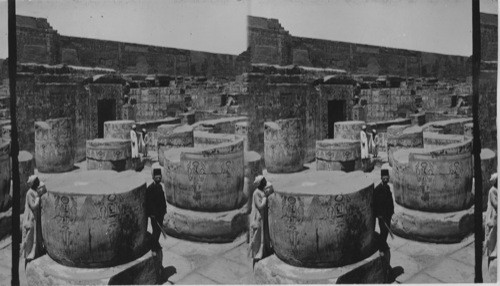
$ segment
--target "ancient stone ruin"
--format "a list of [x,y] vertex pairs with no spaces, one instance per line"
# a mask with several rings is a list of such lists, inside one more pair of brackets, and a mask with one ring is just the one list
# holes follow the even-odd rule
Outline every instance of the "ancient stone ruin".
[[298,118],[293,118],[291,119],[285,119],[277,120],[274,122],[266,122],[264,125],[264,157],[267,170],[271,173],[289,173],[299,171],[303,169],[305,150],[303,135],[304,131],[301,120]]
[[37,168],[40,172],[55,173],[65,172],[74,168],[75,150],[73,138],[73,124],[70,118],[56,118],[43,121],[35,122],[35,159]]
[[51,177],[46,183],[48,193],[42,197],[42,220],[41,227],[47,254],[29,263],[26,271],[29,285],[94,284],[154,284],[160,281],[161,269],[161,254],[155,257],[149,249],[146,211],[144,207],[146,183],[138,173],[131,171],[117,173],[113,171],[85,171],[87,172],[70,173],[63,176]]

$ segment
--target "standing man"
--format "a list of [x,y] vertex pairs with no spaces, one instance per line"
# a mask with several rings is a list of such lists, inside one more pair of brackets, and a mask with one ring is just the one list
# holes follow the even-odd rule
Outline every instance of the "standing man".
[[374,129],[372,130],[371,143],[372,153],[374,158],[377,158],[378,154],[378,150],[379,138],[376,130]]
[[145,128],[143,128],[142,131],[141,141],[143,153],[143,156],[146,157],[148,156],[148,145],[150,140],[150,136],[147,132]]
[[486,252],[488,260],[488,270],[490,281],[488,281],[492,283],[496,283],[497,275],[497,218],[498,208],[497,173],[495,173],[491,176],[490,181],[493,185],[489,191],[488,198],[488,204],[486,213],[485,238],[485,244]]
[[258,175],[253,184],[257,186],[253,194],[253,199],[252,208],[250,216],[250,238],[249,253],[253,260],[253,266],[260,260],[265,258],[272,254],[268,220],[268,198],[274,191],[273,187],[262,175]]
[[161,184],[162,175],[161,173],[161,169],[154,167],[152,176],[153,178],[153,183],[149,185],[146,191],[146,210],[147,216],[151,218],[152,234],[152,241],[151,250],[156,251],[161,250],[161,247],[159,243],[159,238],[162,230],[160,228],[163,223],[163,219],[166,212],[166,202],[163,188]]
[[390,230],[391,220],[394,213],[394,205],[392,195],[392,193],[388,184],[389,180],[389,171],[386,169],[381,169],[381,178],[382,182],[374,189],[373,199],[374,203],[374,214],[378,221],[380,232],[378,247],[380,256],[384,258],[386,262],[390,265],[390,249],[387,243],[387,237]]
[[131,145],[131,149],[132,163],[136,171],[138,168],[140,157],[139,156],[139,143],[137,134],[136,129],[136,124],[132,125],[132,130],[130,131]]
[[36,175],[31,175],[27,181],[29,188],[26,195],[24,218],[22,231],[23,233],[23,240],[21,248],[24,252],[25,266],[31,261],[43,255],[44,251],[43,241],[41,227],[41,196],[47,192],[46,188],[43,182],[42,183]]
[[362,164],[363,166],[363,170],[366,171],[368,167],[367,164],[369,159],[368,144],[368,140],[366,130],[366,125],[364,125],[363,124],[362,129],[360,132],[361,153]]

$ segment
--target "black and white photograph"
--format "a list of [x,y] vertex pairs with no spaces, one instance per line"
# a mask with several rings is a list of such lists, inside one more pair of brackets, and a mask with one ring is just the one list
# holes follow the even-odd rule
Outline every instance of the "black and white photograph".
[[497,128],[498,36],[498,0],[17,0],[0,0],[0,286],[103,285],[409,284],[480,283],[497,284],[498,140]]

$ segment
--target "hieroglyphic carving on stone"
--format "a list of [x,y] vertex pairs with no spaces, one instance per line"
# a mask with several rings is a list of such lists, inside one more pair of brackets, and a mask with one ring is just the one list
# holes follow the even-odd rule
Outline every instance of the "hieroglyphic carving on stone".
[[421,199],[425,201],[429,200],[430,189],[430,185],[432,182],[433,177],[434,173],[433,169],[434,167],[432,163],[423,161],[424,162],[417,162],[415,166],[415,168],[417,176],[417,180],[422,191],[422,194]]
[[303,221],[304,217],[304,204],[302,200],[293,196],[282,196],[282,214],[281,218],[284,219],[285,225],[287,227],[288,239],[296,252],[299,241],[299,236],[298,238],[299,233],[297,229],[297,224]]

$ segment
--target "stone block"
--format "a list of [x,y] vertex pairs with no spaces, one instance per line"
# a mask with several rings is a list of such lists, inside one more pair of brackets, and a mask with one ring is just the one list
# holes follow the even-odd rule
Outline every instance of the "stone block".
[[109,267],[125,263],[136,259],[145,253],[147,222],[146,211],[144,207],[146,187],[145,179],[138,173],[131,171],[117,173],[113,171],[87,171],[67,174],[63,176],[54,176],[46,180],[47,194],[42,197],[42,232],[47,252],[51,258],[63,265],[74,267],[86,267],[90,268]]
[[368,257],[373,249],[375,220],[372,207],[373,182],[366,174],[360,171],[347,173],[336,171],[328,172],[298,173],[285,182],[275,182],[274,187],[275,193],[268,198],[270,236],[275,253],[280,259],[291,265],[305,267],[336,267],[350,264]]
[[87,170],[107,170],[122,171],[132,169],[133,167],[131,156],[131,144],[130,139],[116,139],[108,138],[104,139],[98,138],[100,139],[87,140],[86,146]]
[[167,202],[167,213],[164,218],[163,224],[168,234],[172,236],[195,241],[214,242],[228,242],[232,241],[239,235],[247,229],[248,221],[248,212],[246,204],[239,208],[234,210],[219,212],[208,212],[196,211],[179,208]]
[[244,162],[243,139],[237,139],[231,142],[205,147],[183,148],[170,149],[164,153],[165,157],[164,164],[165,176],[162,178],[166,188],[166,198],[169,203],[184,209],[213,212],[217,212],[233,210],[239,207],[242,192],[244,183]]
[[108,121],[104,122],[104,138],[115,139],[124,139],[129,140],[131,139],[130,134],[131,129],[132,131],[132,127],[135,123],[135,121],[129,120],[117,120],[115,121]]
[[445,145],[454,144],[466,141],[466,139],[464,135],[445,134],[441,134],[432,132],[423,132],[424,147],[428,148],[429,147],[435,147]]
[[386,138],[387,146],[388,161],[390,166],[393,166],[394,154],[397,150],[408,148],[423,147],[423,133],[422,128],[416,126],[412,127],[405,125],[392,125],[387,128]]
[[57,118],[55,119],[49,119],[43,122],[39,121],[35,122],[35,159],[37,168],[39,172],[56,173],[69,171],[74,168],[75,145],[72,139],[73,125],[70,118]]
[[454,212],[439,213],[414,210],[406,208],[396,203],[395,206],[395,212],[392,218],[391,227],[395,234],[408,239],[427,242],[444,243],[455,243],[459,242],[474,230],[474,205],[468,209]]
[[266,258],[256,263],[254,270],[254,276],[256,284],[380,284],[389,282],[389,277],[387,276],[388,266],[379,256],[378,251],[370,256],[358,262],[340,267],[332,268],[310,268],[298,267],[287,264],[274,255]]
[[348,172],[356,170],[360,166],[361,150],[360,142],[359,141],[343,139],[326,139],[328,140],[316,141],[316,170],[344,171]]
[[26,273],[28,285],[38,285],[42,286],[61,285],[121,285],[125,284],[130,285],[151,285],[161,283],[162,265],[162,255],[160,251],[155,257],[151,251],[138,258],[127,263],[105,268],[80,268],[70,267],[59,264],[47,255],[45,255],[29,263],[26,269]]
[[367,124],[363,121],[343,121],[339,122],[335,122],[334,127],[334,138],[337,139],[344,139],[360,141],[360,131],[362,130],[362,126]]
[[193,127],[187,125],[181,126],[178,124],[163,124],[158,127],[157,132],[157,139],[158,161],[163,167],[164,163],[164,152],[172,148],[189,147],[194,147]]
[[296,172],[302,170],[306,154],[304,140],[303,136],[304,130],[301,120],[297,118],[290,119],[284,119],[273,122],[266,122],[264,125],[264,153],[265,165],[269,173],[287,173]]

